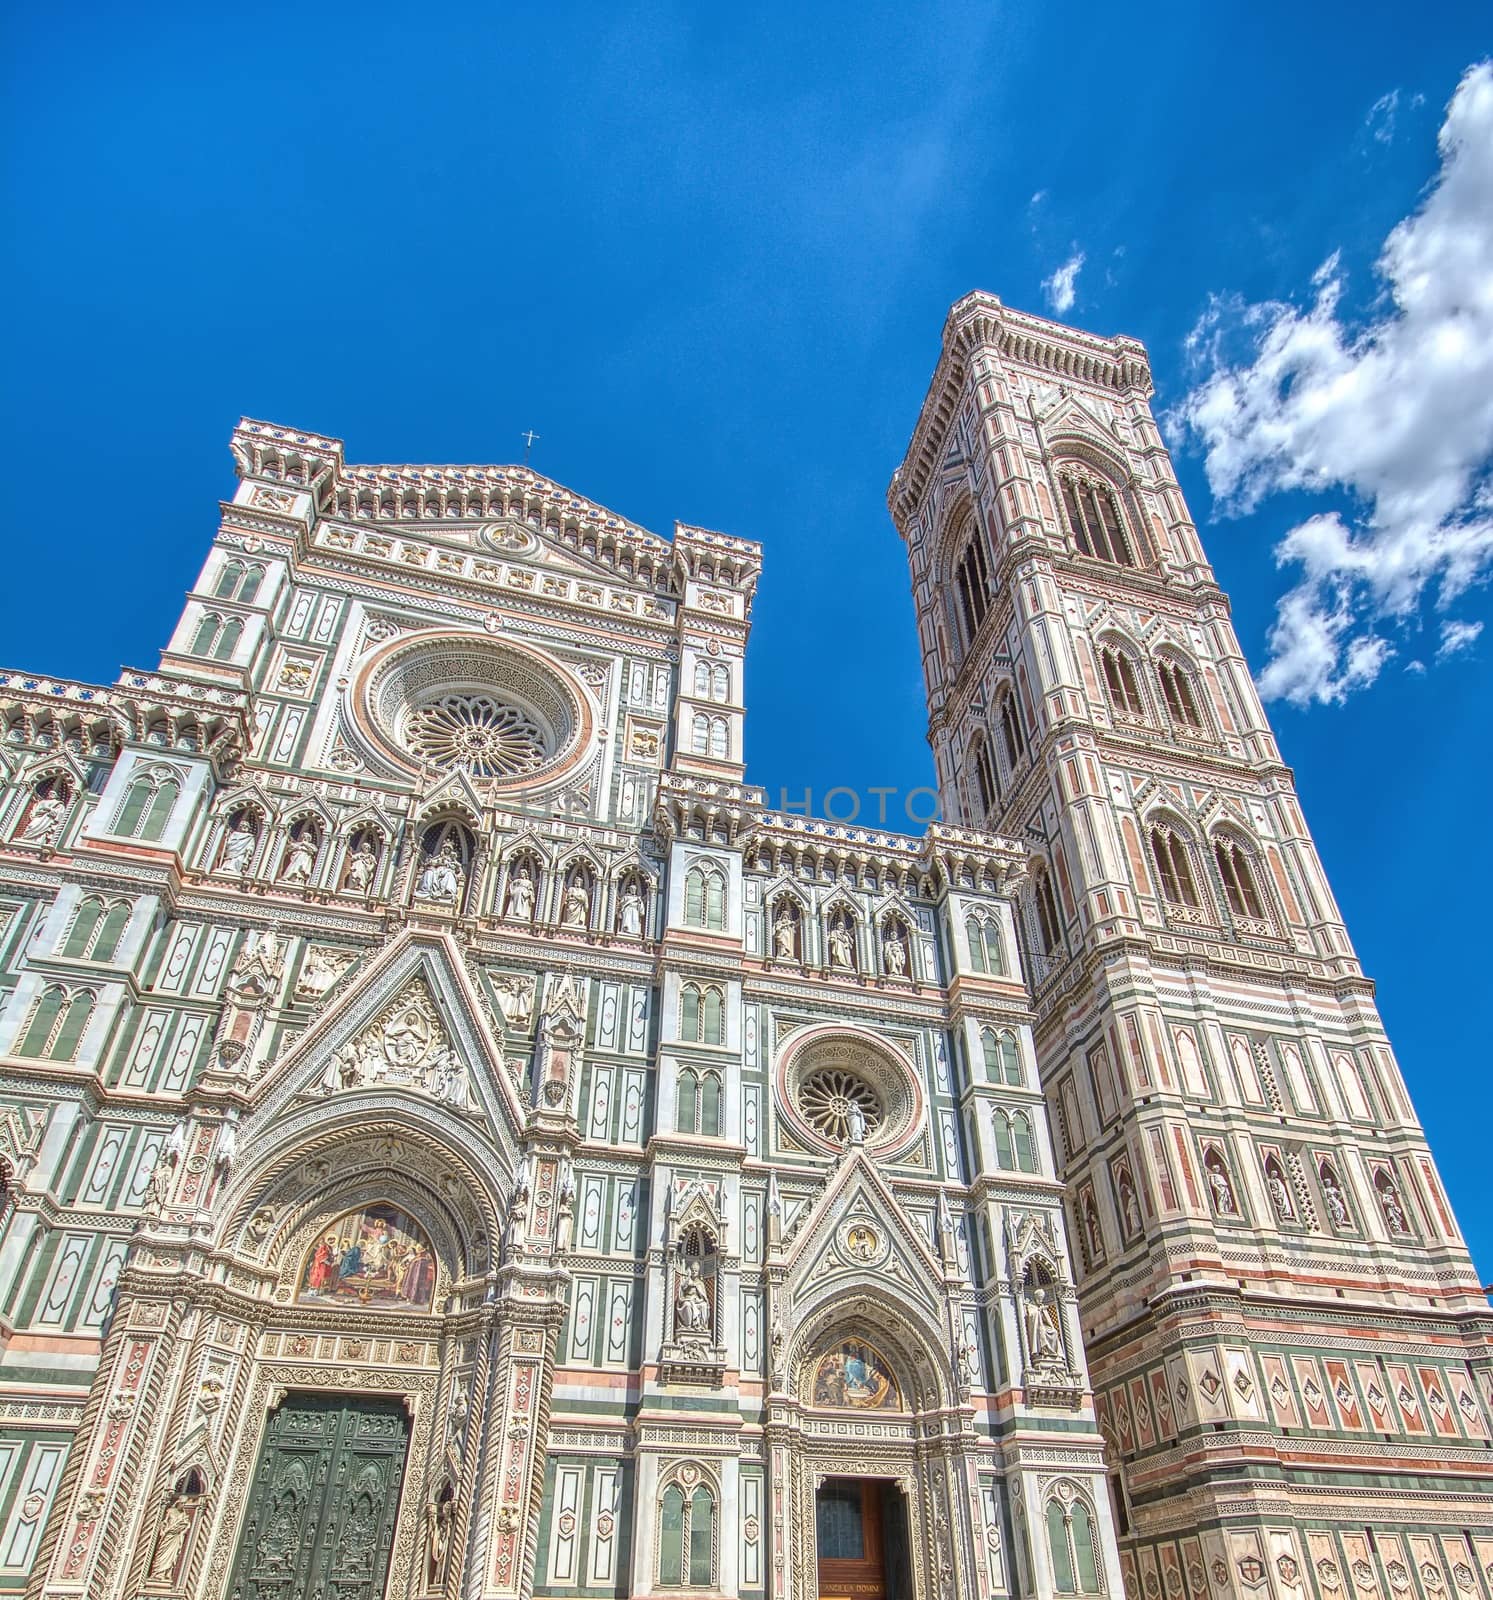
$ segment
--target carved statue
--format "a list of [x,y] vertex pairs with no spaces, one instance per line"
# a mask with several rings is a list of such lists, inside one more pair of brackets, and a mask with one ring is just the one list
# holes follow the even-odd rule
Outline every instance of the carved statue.
[[191,1513],[174,1497],[165,1508],[148,1572],[148,1581],[170,1582],[175,1576],[192,1522]]
[[573,1230],[575,1199],[574,1184],[568,1173],[558,1199],[556,1218],[555,1247],[557,1253],[563,1253],[569,1249]]
[[365,835],[360,841],[350,856],[346,874],[346,886],[357,893],[366,894],[371,886],[378,866],[378,853]]
[[468,1069],[464,1061],[450,1048],[446,1047],[437,1052],[430,1064],[427,1088],[432,1095],[458,1109],[465,1110],[470,1108],[470,1089]]
[[578,877],[571,881],[564,893],[562,909],[562,925],[571,928],[585,928],[589,926],[590,914],[590,895],[584,880]]
[[908,964],[908,951],[906,942],[897,926],[893,924],[888,927],[885,933],[883,943],[883,955],[887,973],[894,977],[901,977],[906,975]]
[[707,1337],[710,1331],[710,1308],[708,1295],[698,1263],[689,1261],[681,1272],[676,1293],[676,1334],[681,1337]]
[[314,834],[307,830],[290,842],[280,878],[284,884],[301,885],[309,883],[316,861],[316,840]]
[[1266,1174],[1266,1184],[1276,1215],[1282,1220],[1290,1220],[1295,1216],[1288,1189],[1282,1177],[1273,1170]]
[[418,883],[416,897],[440,904],[454,906],[459,900],[464,880],[464,872],[459,858],[449,839],[435,856],[427,858]]
[[226,1177],[237,1160],[238,1136],[236,1124],[226,1120],[221,1126],[214,1151],[214,1170],[220,1178]]
[[1392,1184],[1386,1184],[1380,1190],[1381,1206],[1389,1232],[1403,1236],[1411,1231],[1400,1199],[1396,1190]]
[[850,932],[842,918],[837,917],[828,930],[828,939],[831,967],[854,969],[854,948]]
[[21,841],[49,846],[55,843],[61,829],[66,809],[66,798],[59,792],[37,795],[26,824],[20,836]]
[[1320,1174],[1324,1194],[1331,1217],[1335,1226],[1342,1228],[1351,1227],[1351,1217],[1342,1191],[1333,1174],[1327,1169]]
[[1207,1179],[1212,1195],[1216,1212],[1224,1214],[1236,1214],[1236,1206],[1231,1186],[1221,1165],[1209,1164],[1207,1168]]
[[780,959],[793,960],[798,956],[797,940],[798,932],[796,919],[788,908],[785,906],[780,908],[776,916],[773,927],[774,955]]
[[257,841],[246,815],[241,812],[233,821],[223,840],[220,861],[220,870],[228,875],[242,878],[248,872],[251,858]]
[[1096,1209],[1091,1200],[1085,1207],[1085,1218],[1092,1256],[1095,1261],[1101,1260],[1105,1255],[1101,1227]]
[[437,1578],[443,1569],[454,1519],[454,1500],[444,1497],[427,1502],[425,1512],[429,1549],[429,1563],[432,1577]]
[[147,1199],[147,1206],[152,1213],[159,1217],[169,1198],[172,1178],[176,1162],[167,1146],[158,1157],[150,1177]]
[[618,916],[619,931],[626,937],[642,937],[647,902],[639,891],[635,880],[629,880],[621,898]]
[[528,923],[533,917],[536,894],[534,881],[528,865],[521,865],[510,878],[507,891],[505,913],[509,919]]
[[858,1100],[850,1099],[847,1104],[846,1117],[848,1144],[855,1146],[863,1145],[866,1137],[867,1127],[864,1111]]
[[1133,1235],[1141,1231],[1142,1221],[1139,1207],[1133,1184],[1127,1173],[1122,1173],[1119,1182],[1119,1192],[1123,1217],[1127,1234]]
[[1039,1284],[1030,1284],[1026,1291],[1025,1324],[1029,1356],[1034,1366],[1042,1366],[1060,1363],[1063,1355],[1062,1337],[1056,1304],[1052,1301],[1046,1288]]

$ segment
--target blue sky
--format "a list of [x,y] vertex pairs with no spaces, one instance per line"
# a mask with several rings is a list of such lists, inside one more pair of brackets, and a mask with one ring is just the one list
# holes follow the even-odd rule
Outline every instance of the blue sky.
[[[1493,339],[1461,299],[1493,298],[1487,177],[1466,155],[1455,184],[1436,137],[1462,75],[1493,48],[1487,5],[996,5],[388,6],[12,8],[4,25],[7,371],[3,397],[8,504],[0,663],[99,681],[155,660],[233,483],[225,441],[241,413],[334,434],[355,461],[491,462],[515,459],[532,426],[535,468],[664,533],[677,518],[760,539],[767,548],[749,668],[749,776],[773,792],[918,785],[930,776],[905,566],[882,499],[932,370],[947,305],[975,286],[1032,310],[1051,310],[1072,261],[1070,321],[1147,342],[1182,479],[1252,662],[1284,696],[1270,708],[1319,844],[1483,1273],[1493,1275],[1493,1209],[1483,1188],[1489,1049],[1471,1000],[1484,981],[1493,642],[1473,636],[1489,609],[1477,492],[1493,441],[1478,405]],[[1395,225],[1434,205],[1398,284],[1374,270]],[[1412,289],[1429,281],[1445,303],[1417,311]],[[1418,354],[1451,347],[1448,370],[1432,372]],[[1324,438],[1315,398],[1346,426]],[[1466,100],[1469,140],[1490,127]]]

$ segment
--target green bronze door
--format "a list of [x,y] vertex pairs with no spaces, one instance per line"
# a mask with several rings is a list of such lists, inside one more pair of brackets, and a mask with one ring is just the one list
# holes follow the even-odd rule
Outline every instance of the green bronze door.
[[408,1438],[408,1421],[401,1402],[309,1395],[290,1397],[271,1415],[251,1490],[228,1600],[383,1600]]

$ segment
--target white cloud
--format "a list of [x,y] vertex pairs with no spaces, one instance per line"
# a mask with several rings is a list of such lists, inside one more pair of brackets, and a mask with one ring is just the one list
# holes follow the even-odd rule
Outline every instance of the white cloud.
[[[1422,205],[1390,232],[1377,262],[1386,292],[1371,318],[1354,327],[1341,309],[1347,275],[1336,253],[1316,272],[1309,306],[1216,297],[1188,339],[1188,352],[1206,372],[1175,415],[1203,445],[1209,485],[1224,512],[1243,513],[1278,491],[1345,492],[1355,506],[1351,524],[1339,511],[1315,515],[1291,530],[1276,548],[1277,563],[1298,570],[1297,584],[1280,600],[1260,690],[1300,705],[1337,702],[1374,679],[1395,650],[1385,632],[1410,623],[1428,600],[1442,607],[1493,573],[1493,129],[1493,62],[1470,68],[1456,89],[1439,136],[1441,171]],[[1243,337],[1248,355],[1232,361],[1228,349]]]
[[1377,142],[1387,145],[1393,141],[1401,91],[1397,87],[1375,101],[1365,120],[1365,126]]
[[1076,279],[1085,262],[1085,254],[1081,251],[1076,251],[1069,259],[1041,283],[1052,309],[1059,314],[1066,313],[1074,305],[1076,297]]
[[1441,642],[1437,652],[1438,657],[1443,659],[1469,649],[1483,631],[1483,621],[1468,622],[1452,619],[1443,622],[1441,626]]

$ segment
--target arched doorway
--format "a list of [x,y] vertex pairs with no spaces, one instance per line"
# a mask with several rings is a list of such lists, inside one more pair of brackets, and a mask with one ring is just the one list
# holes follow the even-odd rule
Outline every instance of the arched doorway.
[[973,1476],[964,1457],[972,1440],[961,1424],[957,1383],[921,1319],[878,1290],[839,1295],[803,1320],[786,1358],[782,1393],[770,1403],[768,1430],[774,1475],[787,1484],[791,1501],[791,1594],[797,1600],[926,1600],[940,1592],[942,1573],[970,1570],[967,1505]]

